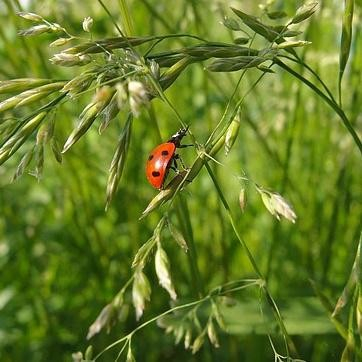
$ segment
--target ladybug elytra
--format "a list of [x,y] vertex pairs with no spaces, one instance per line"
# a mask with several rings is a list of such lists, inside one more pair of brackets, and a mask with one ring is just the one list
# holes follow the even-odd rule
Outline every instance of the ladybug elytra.
[[176,153],[175,155],[176,148],[182,148],[190,145],[181,145],[181,141],[188,131],[188,127],[181,129],[175,134],[166,142],[159,145],[153,149],[148,158],[146,165],[146,176],[150,184],[154,187],[158,189],[162,189],[168,173],[169,169],[171,168],[177,171],[177,167],[176,160],[180,158]]

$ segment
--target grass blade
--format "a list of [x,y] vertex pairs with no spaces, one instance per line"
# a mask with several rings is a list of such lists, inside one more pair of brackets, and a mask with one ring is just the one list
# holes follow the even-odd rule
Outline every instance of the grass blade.
[[354,0],[345,0],[345,8],[343,16],[342,27],[341,39],[339,59],[339,79],[338,83],[339,97],[339,102],[341,106],[341,85],[342,79],[349,56],[350,52],[352,36],[352,24],[353,20]]

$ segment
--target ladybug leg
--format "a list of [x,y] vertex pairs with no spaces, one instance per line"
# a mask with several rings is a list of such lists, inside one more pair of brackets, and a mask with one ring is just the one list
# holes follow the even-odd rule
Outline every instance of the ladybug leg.
[[177,163],[176,160],[179,160],[183,169],[183,170],[187,170],[188,169],[185,165],[181,157],[177,154],[175,154],[173,158],[174,165],[175,165],[177,169],[177,174],[179,171],[177,167]]
[[176,160],[181,158],[179,156],[178,154],[175,154],[172,159],[172,163],[170,167],[173,170],[177,173],[179,173],[177,162]]
[[176,148],[183,148],[195,146],[192,144],[182,144],[184,145],[180,145]]

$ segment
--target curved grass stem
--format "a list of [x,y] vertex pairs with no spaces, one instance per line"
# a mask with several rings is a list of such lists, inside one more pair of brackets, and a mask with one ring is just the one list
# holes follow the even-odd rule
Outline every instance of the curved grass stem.
[[210,166],[205,162],[205,166],[211,178],[219,196],[222,203],[225,209],[229,220],[233,230],[239,242],[242,246],[246,252],[248,258],[253,268],[259,279],[264,281],[262,288],[265,294],[267,301],[272,309],[275,317],[281,330],[283,336],[285,348],[288,358],[290,358],[289,353],[289,349],[292,349],[293,353],[297,354],[294,344],[290,338],[287,332],[286,328],[279,310],[272,296],[269,291],[262,273],[259,268],[252,254],[243,238],[241,236],[236,226],[236,223],[228,203],[224,196],[219,184]]
[[330,106],[338,115],[341,119],[344,125],[353,138],[355,143],[359,149],[359,150],[362,155],[362,143],[359,137],[348,118],[344,112],[334,100],[330,98],[320,90],[317,86],[307,79],[300,74],[295,71],[279,59],[275,58],[274,63],[278,65],[285,70],[308,86],[310,88]]

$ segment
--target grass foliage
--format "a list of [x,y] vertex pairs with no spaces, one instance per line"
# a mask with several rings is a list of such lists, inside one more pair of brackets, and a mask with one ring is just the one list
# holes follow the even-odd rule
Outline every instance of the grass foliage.
[[[315,2],[287,1],[244,2],[212,1],[90,1],[31,1],[5,0],[0,3],[0,289],[0,361],[108,361],[112,360],[169,361],[358,361],[362,359],[361,194],[361,84],[362,51],[361,2],[352,0]],[[147,182],[144,169],[150,150],[186,125],[190,127],[184,142],[195,146],[178,150],[187,166],[177,174],[170,171],[164,190],[156,191]]]

